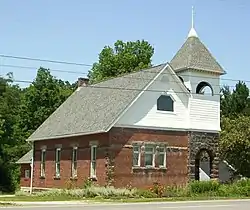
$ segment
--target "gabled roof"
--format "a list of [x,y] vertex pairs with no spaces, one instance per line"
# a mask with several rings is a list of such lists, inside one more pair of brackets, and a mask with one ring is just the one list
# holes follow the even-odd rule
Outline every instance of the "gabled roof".
[[201,41],[198,37],[194,29],[192,28],[186,41],[185,42],[173,58],[170,63],[175,70],[177,72],[183,70],[191,69],[207,71],[221,74],[225,74],[226,73],[220,65]]
[[31,160],[33,156],[33,150],[31,150],[28,152],[15,163],[20,164],[27,164],[31,163]]
[[52,139],[56,138],[99,133],[108,131],[110,127],[124,111],[142,91],[163,69],[167,64],[163,64],[151,68],[119,77],[102,82],[95,85],[80,88],[76,91],[34,132],[28,139],[28,141]]

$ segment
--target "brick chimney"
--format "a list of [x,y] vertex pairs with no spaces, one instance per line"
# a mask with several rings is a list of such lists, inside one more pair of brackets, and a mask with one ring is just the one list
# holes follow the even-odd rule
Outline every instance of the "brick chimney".
[[78,78],[78,87],[80,87],[87,86],[89,81],[89,79],[87,78]]

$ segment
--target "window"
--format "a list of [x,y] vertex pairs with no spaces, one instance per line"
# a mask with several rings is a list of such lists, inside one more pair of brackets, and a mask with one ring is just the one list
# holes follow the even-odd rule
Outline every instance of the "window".
[[162,111],[168,111],[173,112],[174,110],[174,102],[172,98],[170,97],[172,96],[166,95],[161,95],[157,100],[157,110]]
[[55,165],[56,173],[56,177],[59,178],[60,176],[60,166],[61,152],[61,148],[57,148],[56,150]]
[[159,167],[166,167],[166,151],[164,147],[159,147],[158,154],[158,159]]
[[95,145],[91,145],[91,163],[90,168],[91,166],[90,171],[90,177],[94,177],[92,178],[96,177],[96,160],[97,150],[97,146]]
[[156,165],[154,163],[154,147],[152,146],[147,146],[146,144],[145,149],[145,164],[146,168],[148,166],[152,166]]
[[140,147],[138,146],[134,146],[133,149],[133,166],[140,166]]
[[72,169],[71,174],[72,172],[71,176],[74,177],[72,178],[77,177],[77,147],[74,147],[72,151]]
[[25,178],[30,178],[30,170],[26,169],[25,172],[24,176],[25,174]]
[[41,152],[41,162],[40,171],[40,175],[41,177],[45,177],[45,164],[46,158],[45,160],[46,151],[44,148]]

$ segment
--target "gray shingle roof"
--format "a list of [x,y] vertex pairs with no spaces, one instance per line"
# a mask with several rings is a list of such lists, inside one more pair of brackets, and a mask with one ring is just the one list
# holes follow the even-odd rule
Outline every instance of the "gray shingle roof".
[[120,115],[132,102],[139,94],[163,68],[167,64],[163,64],[151,68],[105,81],[92,86],[82,87],[76,91],[42,124],[27,140],[40,140],[70,136],[87,134],[92,133],[105,132]]
[[33,156],[33,150],[31,150],[28,152],[15,163],[22,164],[26,164],[27,162],[27,164],[31,163],[31,160]]
[[189,68],[198,70],[202,70],[206,71],[215,72],[222,74],[226,73],[220,65],[212,55],[206,47],[200,40],[198,37],[192,36],[190,36],[182,46],[180,49],[173,58],[170,63],[175,70],[175,71],[179,71],[185,69],[189,69]]

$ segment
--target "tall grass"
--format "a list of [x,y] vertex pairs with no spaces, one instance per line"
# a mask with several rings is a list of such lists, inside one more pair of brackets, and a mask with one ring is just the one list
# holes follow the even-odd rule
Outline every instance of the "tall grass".
[[[250,196],[250,179],[243,180],[237,181],[231,184],[221,184],[215,181],[198,181],[192,182],[186,186],[179,187],[177,186],[172,187],[158,186],[161,191],[162,192],[157,194],[158,191],[153,188],[148,190],[132,189],[108,187],[100,187],[92,185],[84,186],[83,189],[58,189],[46,191],[36,192],[30,196],[37,197],[43,197],[58,198],[73,199],[96,198],[112,199],[131,198],[151,198],[162,197],[175,198],[202,197],[206,198],[213,197],[246,197]],[[27,196],[30,194],[20,191],[15,194],[18,196]]]

